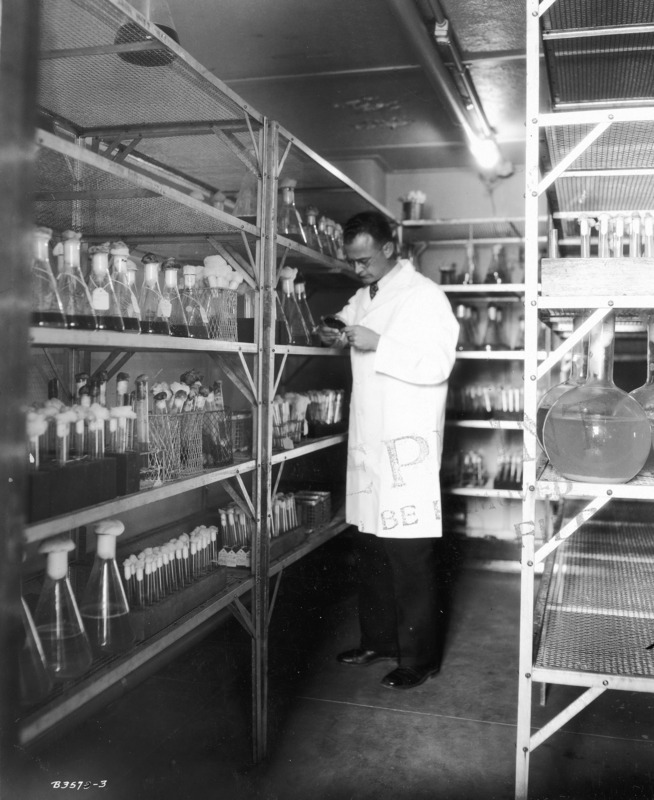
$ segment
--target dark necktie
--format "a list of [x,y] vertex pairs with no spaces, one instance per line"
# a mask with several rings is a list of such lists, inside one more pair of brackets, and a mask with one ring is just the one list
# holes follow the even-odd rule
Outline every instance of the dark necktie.
[[373,282],[375,283],[370,284],[369,289],[371,301],[373,299],[377,293],[379,289],[378,282]]

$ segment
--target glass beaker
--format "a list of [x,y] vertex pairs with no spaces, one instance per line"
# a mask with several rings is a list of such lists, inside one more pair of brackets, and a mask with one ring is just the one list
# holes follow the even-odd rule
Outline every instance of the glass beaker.
[[650,423],[644,410],[635,399],[615,385],[612,380],[614,344],[615,318],[612,311],[591,332],[588,355],[588,376],[584,384],[565,393],[553,404],[545,419],[543,430],[543,442],[546,453],[555,468],[566,478],[577,481],[599,483],[623,483],[632,479],[644,466],[651,448],[651,436]]
[[201,294],[196,285],[196,270],[194,266],[186,264],[183,268],[183,276],[184,284],[181,295],[182,303],[186,318],[188,329],[188,336],[193,338],[209,339],[208,326],[208,317],[207,312],[201,301]]
[[[542,397],[537,407],[536,426],[536,433],[539,443],[543,447],[543,428],[546,416],[552,406],[563,394],[571,389],[584,383],[587,376],[587,364],[588,340],[584,337],[578,341],[572,348],[570,356],[569,370],[567,378],[550,388]],[[573,330],[577,330],[584,320],[584,315],[574,317],[573,324]]]
[[310,343],[316,346],[320,346],[321,342],[317,331],[317,327],[307,300],[306,291],[306,285],[303,277],[298,276],[295,280],[294,287],[296,300],[306,327],[309,337]]
[[144,275],[138,303],[141,313],[141,333],[170,335],[170,329],[168,320],[170,316],[169,306],[164,302],[158,278],[160,267],[160,261],[155,255],[148,253],[143,256],[142,261],[144,265]]
[[116,560],[116,538],[124,532],[125,526],[121,521],[109,519],[98,522],[95,526],[97,544],[94,562],[80,605],[80,612],[93,650],[98,656],[119,653],[129,648],[136,641],[129,614],[129,606]]
[[645,412],[649,421],[652,432],[652,448],[645,464],[645,469],[652,471],[654,468],[654,314],[649,314],[646,319],[647,331],[647,373],[646,382],[641,386],[633,390],[630,394],[640,405]]
[[290,336],[289,344],[302,345],[308,345],[312,342],[297,301],[294,289],[294,280],[297,273],[296,269],[288,267],[283,267],[280,273],[281,285],[281,292],[280,299],[282,311],[288,325]]
[[21,598],[22,618],[24,637],[19,653],[19,672],[21,703],[25,705],[31,705],[43,699],[52,690],[53,684],[52,677],[49,671],[46,656],[30,611],[24,599]]
[[126,332],[140,332],[140,309],[136,294],[135,279],[136,266],[129,258],[129,249],[121,243],[114,243],[110,249],[113,278],[113,286],[118,306]]
[[294,191],[296,184],[295,180],[287,179],[280,186],[282,193],[282,202],[279,209],[278,216],[278,231],[285,236],[301,244],[307,245],[307,240],[301,217],[295,205]]
[[489,351],[502,350],[507,350],[509,349],[503,338],[501,327],[501,317],[499,308],[493,304],[489,304],[487,308],[487,317],[488,315],[487,325],[480,349]]
[[123,332],[125,328],[114,290],[113,283],[109,274],[109,257],[108,246],[102,245],[90,248],[91,260],[91,270],[88,280],[88,286],[98,329]]
[[65,537],[56,537],[42,543],[38,551],[47,555],[46,575],[34,616],[34,621],[50,671],[56,679],[65,680],[77,677],[88,669],[92,662],[92,653],[90,645],[68,577],[68,553],[75,548],[73,541]]
[[90,294],[82,274],[80,261],[81,241],[81,234],[73,231],[65,231],[62,235],[62,242],[58,243],[53,250],[55,255],[62,254],[61,270],[57,277],[57,287],[62,304],[68,328],[87,330],[95,330],[97,325]]
[[173,259],[169,259],[163,264],[164,272],[164,285],[162,293],[162,313],[165,315],[168,311],[168,323],[171,335],[178,337],[189,337],[189,330],[178,286],[178,272],[179,266]]
[[52,234],[52,230],[45,227],[36,227],[34,234],[34,251],[31,269],[31,324],[36,326],[59,327],[66,327],[66,321],[62,303],[58,293],[49,254],[49,244]]

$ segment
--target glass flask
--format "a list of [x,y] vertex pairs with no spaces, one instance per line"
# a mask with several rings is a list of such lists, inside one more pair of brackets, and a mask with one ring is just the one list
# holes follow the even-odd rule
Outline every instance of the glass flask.
[[166,314],[168,311],[168,322],[170,331],[170,335],[178,337],[188,337],[189,333],[188,326],[180,293],[178,287],[178,273],[179,265],[173,259],[169,259],[163,264],[164,274],[164,285],[162,293],[162,313]]
[[286,320],[290,334],[289,344],[302,345],[311,345],[311,338],[299,307],[294,289],[294,281],[297,274],[297,270],[289,267],[285,267],[280,271],[281,287],[281,294],[280,298],[282,311]]
[[648,213],[646,213],[643,218],[643,245],[644,249],[643,254],[646,257],[650,258],[654,257],[654,216]]
[[323,247],[319,235],[317,223],[318,209],[312,206],[311,206],[306,209],[306,216],[307,220],[304,229],[307,242],[307,246],[319,252],[323,253]]
[[258,185],[258,175],[248,170],[243,177],[232,214],[256,226],[257,220],[257,202],[259,194]]
[[26,706],[31,705],[43,699],[52,689],[53,683],[44,650],[29,608],[23,598],[21,598],[22,608],[21,616],[23,625],[24,637],[19,653],[19,671],[21,703]]
[[81,240],[81,234],[73,231],[65,231],[62,235],[62,242],[58,243],[53,250],[55,255],[62,255],[61,270],[57,277],[57,286],[65,315],[68,328],[87,330],[95,330],[97,325],[90,294],[82,274],[80,262]]
[[654,314],[649,314],[647,318],[647,375],[646,382],[641,386],[633,390],[630,394],[641,406],[644,410],[649,421],[652,433],[652,445],[644,468],[650,471],[654,470]]
[[464,351],[473,350],[477,348],[475,333],[473,326],[471,309],[467,306],[463,304],[459,304],[456,308],[455,314],[459,325],[459,333],[456,347],[457,351]]
[[89,249],[91,257],[91,269],[88,279],[88,285],[93,308],[96,318],[97,328],[101,330],[124,331],[124,324],[119,308],[111,277],[109,273],[109,248],[105,244]]
[[501,313],[498,307],[492,304],[488,304],[487,313],[488,318],[487,325],[480,349],[488,351],[501,350],[507,350],[509,349],[503,338],[501,327]]
[[[552,406],[563,394],[571,389],[581,385],[585,382],[587,375],[588,342],[587,338],[582,338],[572,347],[567,378],[550,388],[542,397],[537,407],[536,426],[536,433],[539,443],[543,447],[543,427],[546,416]],[[584,320],[584,316],[576,316],[573,322],[573,330],[577,330]]]
[[80,612],[94,653],[99,656],[119,653],[129,648],[136,641],[129,614],[129,606],[116,560],[116,538],[124,532],[125,526],[120,520],[108,519],[96,523],[94,532],[97,538],[96,554],[89,579],[81,599]]
[[307,300],[306,291],[306,285],[303,277],[298,275],[295,280],[294,287],[296,300],[306,327],[309,337],[310,343],[316,346],[320,346],[321,342],[317,331],[317,327]]
[[307,241],[301,217],[295,205],[294,192],[296,181],[288,179],[280,186],[282,193],[282,202],[279,209],[278,216],[278,232],[301,244],[307,245]]
[[66,680],[79,676],[89,668],[92,662],[92,651],[68,577],[68,553],[75,548],[73,541],[65,537],[56,537],[42,542],[38,551],[47,555],[46,573],[34,616],[34,621],[49,668],[55,679]]
[[492,255],[490,264],[486,274],[485,283],[489,284],[500,283],[505,283],[509,282],[508,272],[506,266],[503,246],[500,243],[492,246]]
[[613,257],[623,257],[624,244],[625,226],[624,216],[620,215],[617,215],[614,220],[612,238]]
[[462,284],[473,284],[477,282],[475,257],[474,250],[474,245],[472,241],[466,243],[466,260]]
[[580,233],[580,257],[585,258],[590,258],[591,234],[592,221],[587,217],[582,217],[579,219]]
[[335,224],[333,220],[327,218],[325,227],[326,235],[330,243],[330,251],[334,258],[339,258],[338,249],[338,243],[336,238],[335,229]]
[[63,307],[58,291],[49,256],[49,244],[52,234],[52,230],[44,227],[36,227],[34,234],[34,251],[31,270],[31,324],[36,326],[59,327],[66,327],[66,322]]
[[186,264],[183,268],[183,279],[184,283],[181,295],[182,303],[188,328],[188,336],[192,338],[209,339],[208,324],[208,316],[202,301],[201,292],[196,286],[196,270],[194,266]]
[[635,399],[617,387],[612,381],[615,319],[612,312],[591,331],[588,355],[588,375],[584,384],[565,393],[553,404],[545,419],[543,430],[543,444],[548,457],[555,468],[567,479],[595,483],[623,483],[633,478],[644,466],[651,448],[651,429],[646,413]]
[[281,297],[279,292],[275,292],[275,343],[288,344],[292,343],[292,336],[288,321],[284,311]]
[[322,246],[322,250],[323,254],[336,258],[336,252],[333,245],[333,242],[328,235],[327,228],[328,221],[325,216],[321,216],[318,221],[318,233],[320,242]]
[[159,283],[160,260],[154,255],[148,252],[142,259],[144,266],[144,275],[138,303],[141,314],[141,333],[170,335],[169,319],[170,315],[170,308],[164,300]]
[[113,282],[113,286],[119,310],[123,320],[125,332],[140,332],[140,310],[136,294],[135,279],[135,263],[129,259],[129,249],[121,243],[114,243],[110,249]]
[[642,257],[642,225],[642,221],[639,214],[634,214],[630,220],[629,254],[630,258],[638,258]]
[[598,256],[602,258],[606,258],[610,257],[610,225],[611,219],[609,214],[603,213],[598,216],[597,228],[598,230]]

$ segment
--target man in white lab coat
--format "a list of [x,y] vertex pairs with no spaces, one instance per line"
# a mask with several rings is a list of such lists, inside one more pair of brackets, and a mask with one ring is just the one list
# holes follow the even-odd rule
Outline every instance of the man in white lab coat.
[[384,215],[368,211],[351,218],[344,228],[344,249],[348,260],[364,284],[336,316],[346,324],[341,332],[322,324],[319,331],[325,344],[350,344],[353,383],[349,427],[346,520],[358,528],[360,646],[337,656],[340,663],[362,667],[387,658],[397,659],[399,665],[381,681],[386,688],[405,689],[417,686],[438,672],[440,664],[439,609],[434,538],[442,536],[439,476],[448,378],[455,360],[458,325],[446,297],[437,284],[417,272],[409,261],[396,259],[392,231]]

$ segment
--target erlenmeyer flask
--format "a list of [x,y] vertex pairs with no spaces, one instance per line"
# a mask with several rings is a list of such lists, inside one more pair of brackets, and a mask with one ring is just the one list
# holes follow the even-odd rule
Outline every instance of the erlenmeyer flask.
[[290,179],[286,179],[280,186],[282,193],[282,200],[278,214],[278,231],[283,235],[301,244],[307,245],[307,241],[301,217],[295,205],[294,191],[297,181]]
[[472,322],[471,309],[463,304],[459,304],[456,308],[455,314],[459,325],[459,334],[456,347],[457,351],[463,351],[474,350],[477,346],[475,342],[474,332],[472,326]]
[[296,300],[309,335],[310,343],[316,346],[320,346],[321,342],[317,331],[317,327],[307,300],[306,293],[306,285],[303,277],[299,275],[295,278],[294,287]]
[[87,330],[95,330],[97,325],[88,288],[82,274],[80,262],[81,234],[73,231],[65,231],[62,235],[62,241],[56,245],[53,251],[56,255],[60,254],[64,256],[61,262],[61,271],[57,277],[57,287],[64,311],[68,328]]
[[281,294],[280,298],[282,310],[290,332],[290,344],[301,345],[308,345],[312,342],[297,302],[294,287],[294,280],[297,273],[296,269],[289,267],[283,267],[280,273],[281,285]]
[[37,227],[34,233],[34,252],[31,270],[31,324],[36,326],[59,327],[66,327],[66,322],[63,307],[58,291],[49,256],[49,242],[52,235],[52,230],[44,227]]
[[336,258],[336,252],[334,248],[333,243],[327,232],[327,227],[328,221],[325,216],[321,216],[318,221],[318,234],[321,245],[323,254]]
[[124,533],[125,527],[121,521],[109,519],[98,522],[95,526],[97,541],[96,553],[90,576],[80,602],[80,610],[91,645],[97,656],[119,653],[129,648],[136,641],[130,618],[128,603],[119,570],[116,561],[116,537]]
[[68,577],[68,553],[75,548],[74,542],[66,537],[55,537],[42,543],[38,551],[47,555],[46,575],[34,616],[35,624],[49,668],[56,679],[67,680],[78,676],[87,670],[92,662],[92,654],[90,645]]
[[124,332],[124,325],[114,290],[113,283],[109,274],[109,245],[100,245],[89,249],[91,257],[91,270],[88,280],[88,285],[98,329]]
[[508,346],[504,341],[501,329],[500,316],[500,311],[496,305],[489,304],[487,310],[488,319],[485,333],[480,349],[489,351],[502,350],[509,350]]
[[[536,434],[539,442],[543,447],[543,428],[546,416],[553,404],[566,392],[585,383],[587,375],[587,362],[588,342],[587,338],[582,338],[573,347],[571,351],[568,376],[561,382],[551,387],[542,397],[537,407],[536,426]],[[577,330],[584,320],[584,315],[574,317],[573,330]]]
[[170,316],[170,308],[164,301],[158,279],[160,264],[158,257],[151,253],[146,253],[141,260],[144,265],[144,275],[139,298],[139,306],[141,314],[141,333],[170,335],[170,329],[168,320]]
[[192,338],[209,339],[208,326],[208,316],[204,306],[201,301],[201,296],[200,292],[196,287],[196,270],[194,266],[190,265],[184,265],[183,270],[184,285],[181,295],[184,310],[188,327],[188,335]]
[[242,180],[232,213],[235,216],[254,225],[257,223],[258,185],[258,175],[248,169]]
[[644,468],[650,471],[654,470],[654,314],[647,316],[647,378],[645,383],[641,386],[633,390],[630,394],[641,406],[645,412],[648,418],[652,432],[652,447]]
[[24,636],[23,643],[19,653],[19,670],[21,701],[22,705],[31,705],[43,699],[51,691],[53,684],[52,677],[49,671],[46,656],[30,611],[24,599],[21,598],[22,617]]
[[140,332],[140,310],[136,294],[134,278],[136,266],[129,258],[129,249],[121,242],[114,242],[110,249],[113,278],[113,285],[119,311],[122,317],[125,332]]
[[179,264],[173,259],[168,259],[163,263],[164,275],[164,286],[162,292],[162,305],[163,313],[169,312],[168,317],[168,322],[170,330],[170,335],[178,337],[188,337],[189,333],[188,326],[178,286],[178,276]]
[[552,406],[545,419],[543,431],[544,448],[552,464],[565,477],[574,481],[605,483],[623,483],[633,478],[644,466],[651,448],[651,429],[646,413],[635,399],[617,387],[612,381],[615,319],[612,311],[591,333],[588,356],[588,375],[585,383],[564,393]]
[[322,244],[319,237],[317,223],[318,209],[310,205],[306,210],[306,222],[304,226],[305,234],[307,242],[307,246],[319,252],[323,252]]

